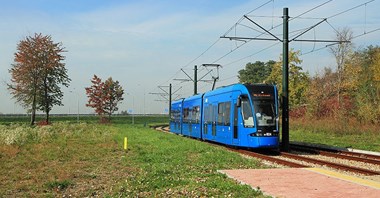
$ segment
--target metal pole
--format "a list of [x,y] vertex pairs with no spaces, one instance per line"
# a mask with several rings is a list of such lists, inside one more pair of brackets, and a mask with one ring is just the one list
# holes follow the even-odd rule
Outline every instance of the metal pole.
[[282,86],[283,84],[282,91],[282,148],[285,152],[289,150],[289,110],[288,89],[288,77],[289,73],[288,72],[289,62],[288,58],[289,48],[288,43],[289,45],[288,34],[288,18],[289,20],[288,12],[288,8],[284,8],[283,11],[283,73]]
[[171,109],[172,95],[172,84],[170,84],[169,87],[169,119],[171,119]]
[[[68,91],[77,95],[77,121],[79,124],[79,93],[72,91]],[[69,115],[70,113],[70,106],[69,108]]]
[[77,121],[79,124],[79,95],[77,92]]
[[194,68],[194,95],[198,94],[197,93],[197,80],[198,82],[197,77],[197,65],[195,65]]

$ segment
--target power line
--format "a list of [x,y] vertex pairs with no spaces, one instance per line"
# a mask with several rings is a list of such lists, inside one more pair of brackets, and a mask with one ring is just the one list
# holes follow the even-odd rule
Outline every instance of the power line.
[[204,51],[198,56],[184,66],[183,65],[182,69],[185,68],[191,64],[195,61],[202,56],[210,49],[220,41],[220,38],[217,39],[217,40]]
[[[192,60],[184,66],[181,68],[184,68],[191,64],[195,61],[202,56],[217,43],[221,40],[220,39],[219,37],[216,41],[203,52],[198,56]],[[248,14],[253,12],[261,8],[271,2],[275,0],[270,0],[265,3],[261,5],[247,13]],[[241,22],[242,18],[241,18],[235,25]],[[232,30],[234,26],[233,26],[229,29]]]
[[259,6],[247,13],[245,14],[247,15],[263,7],[271,2],[275,3],[274,2],[274,0],[270,0],[265,3]]
[[237,75],[232,75],[234,76],[231,76],[219,81],[219,82],[223,82],[231,79],[237,77]]
[[368,1],[359,5],[353,7],[343,11],[339,13],[333,15],[329,17],[326,18],[329,19],[340,15],[355,9],[365,5],[374,1],[376,0],[371,0],[369,1]]
[[215,63],[222,59],[230,54],[235,51],[242,46],[248,42],[244,43],[243,43],[235,48],[236,49],[233,49],[229,52],[219,58],[212,62],[213,63]]
[[[257,7],[245,14],[246,15],[248,15],[253,12],[263,7],[271,2],[274,2],[274,0],[270,0]],[[236,25],[240,23],[244,18],[243,15],[233,26],[226,31],[223,35],[226,35],[235,28],[236,28]]]
[[328,1],[327,1],[317,6],[313,7],[313,8],[306,11],[300,14],[295,17],[293,17],[288,21],[295,19],[299,18],[299,17],[308,13],[314,10],[323,6],[323,5],[327,5],[326,4],[331,2],[332,1],[334,0],[330,0]]
[[281,43],[282,42],[277,42],[273,44],[254,53],[250,55],[244,57],[231,62],[226,64],[223,65],[226,66],[239,62],[243,60],[251,57],[256,55],[269,49]]
[[[290,21],[297,18],[301,17],[301,16],[306,14],[314,10],[323,6],[332,1],[333,0],[329,0],[310,9],[300,14],[293,18],[290,18],[289,21]],[[237,49],[250,42],[252,40],[247,40],[247,41],[238,46],[234,49],[221,56],[220,58],[216,59],[213,63],[220,61],[220,60],[237,50]],[[283,25],[281,23],[277,25],[267,30],[267,31],[271,31]],[[252,39],[261,40],[258,38],[266,33],[262,33],[257,36],[250,39]],[[221,38],[226,37],[226,36],[229,32],[228,30]],[[248,17],[244,17],[251,13],[252,12],[250,12],[245,15],[242,17],[246,18]],[[235,28],[236,26],[238,24],[235,24]],[[242,21],[241,19],[239,23]],[[230,29],[232,29],[231,27]]]
[[371,30],[373,31],[365,32],[364,33],[353,37],[352,39],[355,39],[362,36],[375,32],[380,30],[380,28],[376,28],[378,29]]
[[[185,68],[201,57],[215,45],[220,41],[220,38],[218,38],[215,42],[210,45],[209,47],[198,56],[185,65],[179,70],[168,80],[163,83],[164,84],[168,82],[176,76],[182,71],[180,70]],[[261,8],[269,3],[273,1],[274,3],[274,0],[270,0],[252,10],[246,14],[249,14]],[[236,28],[236,24],[240,23],[244,18],[242,16],[235,25],[235,29]],[[228,34],[234,27],[233,25],[225,34]],[[213,62],[214,63],[218,61]]]
[[[369,3],[373,2],[375,0],[371,0],[353,7],[345,10],[338,13],[325,18],[302,17],[302,16],[315,10],[333,1],[334,0],[328,0],[294,17],[289,18],[289,21],[296,19],[317,19],[324,20],[335,32],[339,32],[327,19],[333,18],[343,14],[360,7],[365,6]],[[251,27],[242,23],[244,19],[250,20],[243,16],[231,27],[227,30],[223,36],[225,36],[231,33],[231,31],[235,30],[235,35],[238,25],[255,31],[259,33],[255,38],[260,39],[258,38],[266,33],[259,30]],[[235,40],[236,45],[236,46],[225,54],[218,58],[214,61],[212,63],[218,62],[246,44],[250,42],[250,40]],[[243,57],[231,62],[223,65],[227,66],[235,63],[258,54],[279,44],[278,42],[260,50],[248,56]],[[198,56],[182,67],[181,69],[184,69],[204,55],[220,41],[220,37]],[[263,17],[268,17],[266,16],[261,16],[249,15],[253,12],[273,2],[272,19],[275,18],[274,13],[274,0],[269,0],[254,9],[250,11],[245,14],[246,16]],[[295,32],[295,35],[302,31],[304,33],[310,30],[315,30],[316,25],[303,29],[290,32]],[[356,38],[380,30],[380,28],[367,32],[364,29],[364,34],[358,35],[353,38]],[[304,55],[320,50],[332,45],[331,44],[321,48],[316,49],[314,44],[313,50],[307,53],[301,54]],[[272,21],[272,27],[268,30],[271,31],[283,25],[281,23],[274,26]],[[319,41],[315,39],[311,40],[302,39],[299,41]],[[177,76],[182,70],[178,70],[173,76]],[[236,41],[243,41],[239,45]],[[302,35],[300,35],[292,40],[295,40]],[[173,77],[166,81],[166,82],[170,81]],[[314,37],[316,37],[315,32],[314,33]],[[367,20],[365,17],[365,21]]]
[[[333,45],[338,44],[340,43],[338,42],[335,43],[326,45],[327,46],[321,47],[316,49],[305,53],[301,53],[300,55],[302,56],[303,55],[311,54],[311,53],[319,51],[323,49],[325,49]],[[351,41],[352,40],[353,40],[362,36],[375,32],[380,30],[380,28],[376,28],[378,29],[375,29],[371,31],[365,33],[352,37]]]

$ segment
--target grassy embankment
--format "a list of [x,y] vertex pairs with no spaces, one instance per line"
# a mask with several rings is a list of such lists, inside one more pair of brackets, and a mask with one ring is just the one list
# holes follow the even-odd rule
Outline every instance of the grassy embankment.
[[334,146],[346,148],[350,148],[368,150],[373,151],[380,152],[380,127],[375,125],[364,125],[360,123],[351,121],[346,122],[333,120],[318,120],[296,119],[291,119],[290,124],[290,140],[293,141],[321,144],[330,146]]
[[[247,168],[264,168],[255,160],[247,159],[219,147],[210,145],[199,141],[170,134],[155,131],[144,126],[145,123],[159,123],[166,122],[165,118],[150,118],[144,117],[135,119],[135,125],[131,125],[129,119],[125,119],[128,124],[123,123],[123,118],[115,120],[116,124],[108,125],[100,125],[93,122],[83,123],[76,123],[56,122],[52,126],[36,127],[32,128],[26,125],[14,124],[0,125],[0,196],[32,197],[36,196],[53,197],[65,195],[71,195],[75,197],[94,196],[167,197],[221,196],[246,197],[263,196],[261,192],[252,190],[249,186],[241,185],[216,171],[220,169]],[[128,136],[128,152],[123,151],[123,138]]]

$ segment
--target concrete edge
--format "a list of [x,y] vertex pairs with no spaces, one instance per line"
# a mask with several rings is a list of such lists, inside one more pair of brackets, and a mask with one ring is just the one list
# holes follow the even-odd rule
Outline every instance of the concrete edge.
[[[274,196],[265,192],[258,186],[256,188],[252,186],[251,185],[244,182],[236,178],[231,176],[225,172],[224,171],[226,170],[217,170],[218,173],[225,175],[229,178],[234,180],[238,182],[243,185],[247,185],[251,187],[254,190],[259,191],[263,193],[263,195],[268,196],[274,197]],[[239,170],[241,170],[240,168]]]

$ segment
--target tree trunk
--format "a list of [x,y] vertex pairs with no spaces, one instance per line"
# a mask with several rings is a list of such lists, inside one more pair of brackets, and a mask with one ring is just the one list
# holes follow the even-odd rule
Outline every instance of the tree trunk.
[[46,77],[44,82],[45,88],[45,97],[44,95],[45,99],[45,105],[46,119],[46,123],[48,126],[49,122],[49,106],[48,93],[47,82],[46,84],[47,80]]
[[35,122],[36,107],[36,94],[34,94],[33,98],[32,107],[31,116],[31,120],[30,125],[33,126]]
[[35,122],[35,109],[32,109],[31,118],[31,120],[30,125],[33,126]]
[[46,124],[49,125],[49,111],[47,109],[46,114]]

